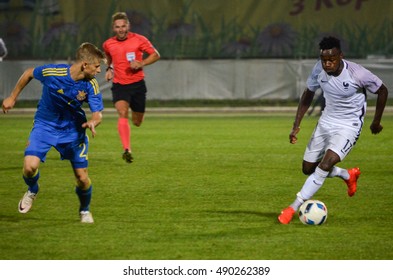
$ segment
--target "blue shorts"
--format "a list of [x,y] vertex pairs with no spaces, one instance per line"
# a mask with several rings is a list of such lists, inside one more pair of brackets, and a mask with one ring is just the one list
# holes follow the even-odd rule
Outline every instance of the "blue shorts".
[[24,155],[30,155],[39,157],[42,162],[45,162],[46,156],[51,147],[54,147],[60,154],[62,160],[66,159],[70,161],[74,169],[79,168],[86,168],[88,165],[88,138],[86,135],[85,131],[79,131],[66,129],[64,130],[54,129],[44,124],[40,124],[36,122],[30,134]]

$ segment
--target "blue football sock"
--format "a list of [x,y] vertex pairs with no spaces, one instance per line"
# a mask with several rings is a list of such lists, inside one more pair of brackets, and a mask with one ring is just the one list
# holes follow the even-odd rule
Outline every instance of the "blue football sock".
[[82,190],[81,188],[77,187],[75,189],[76,193],[78,196],[80,202],[80,206],[79,211],[89,211],[90,204],[92,195],[92,185],[86,190]]
[[38,170],[35,175],[32,177],[27,177],[23,176],[23,178],[25,182],[28,186],[28,190],[33,193],[38,193],[39,189],[38,180],[40,176],[40,172]]

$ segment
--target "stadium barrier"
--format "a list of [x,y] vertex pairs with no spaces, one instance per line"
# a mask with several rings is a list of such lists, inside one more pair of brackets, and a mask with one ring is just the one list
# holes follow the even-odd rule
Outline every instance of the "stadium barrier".
[[[148,89],[148,99],[153,100],[248,100],[297,100],[305,88],[307,78],[316,60],[254,59],[234,59],[232,60],[161,60],[154,64],[146,67],[146,81]],[[0,64],[0,84],[1,100],[8,96],[20,76],[26,68],[49,63],[70,63],[66,61],[30,61],[26,60],[16,61],[3,60]],[[351,60],[363,65],[381,78],[390,91],[393,92],[393,81],[392,77],[393,67],[393,59],[365,59],[361,60]],[[33,80],[28,86],[28,90],[20,95],[20,100],[38,100],[41,93],[41,85],[37,80]],[[102,66],[102,73],[96,76],[105,100],[111,100],[110,88],[112,84],[105,81],[104,72],[105,66]],[[374,97],[369,94],[369,99]],[[393,94],[388,97],[393,98]]]

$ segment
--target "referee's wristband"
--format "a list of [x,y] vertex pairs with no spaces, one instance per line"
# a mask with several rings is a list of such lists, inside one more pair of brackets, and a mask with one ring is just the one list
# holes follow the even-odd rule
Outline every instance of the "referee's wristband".
[[114,69],[110,66],[108,67],[107,67],[106,71],[111,70],[112,70]]

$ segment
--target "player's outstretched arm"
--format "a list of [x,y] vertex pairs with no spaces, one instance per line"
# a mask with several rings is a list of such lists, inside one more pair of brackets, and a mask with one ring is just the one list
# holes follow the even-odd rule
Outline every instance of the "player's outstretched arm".
[[92,133],[92,137],[94,138],[96,134],[95,127],[96,127],[101,123],[102,119],[102,113],[100,112],[93,112],[92,114],[92,118],[88,121],[82,124],[83,129],[84,128],[88,128],[90,129]]
[[33,74],[34,68],[30,68],[26,69],[17,82],[9,97],[3,100],[2,107],[3,113],[7,113],[9,110],[13,108],[15,104],[18,97],[26,85],[34,78]]
[[373,120],[370,126],[370,131],[371,129],[372,134],[377,134],[382,131],[383,127],[381,124],[381,121],[383,113],[387,100],[388,95],[388,91],[385,85],[383,83],[376,93],[378,95],[377,99],[375,112]]
[[297,138],[296,136],[300,130],[300,124],[304,116],[311,104],[315,94],[315,92],[311,91],[307,88],[306,88],[303,93],[299,102],[298,106],[297,111],[291,132],[290,131],[289,139],[291,144],[295,144],[297,142]]

